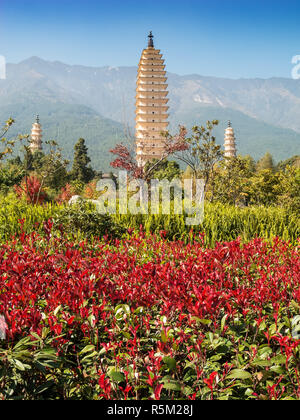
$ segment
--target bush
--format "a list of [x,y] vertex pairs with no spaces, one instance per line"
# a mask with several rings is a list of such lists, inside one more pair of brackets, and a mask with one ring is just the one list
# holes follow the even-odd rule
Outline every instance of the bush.
[[[277,236],[296,244],[300,234],[300,228],[299,219],[297,214],[284,208],[256,206],[241,208],[229,205],[205,203],[204,219],[202,224],[192,227],[193,233],[205,233],[205,246],[213,246],[219,241],[229,241],[237,239],[239,237],[244,241],[248,241],[253,238],[260,237],[270,240]],[[129,215],[119,215],[113,216],[116,221],[127,228],[132,228],[139,231],[141,225],[147,233],[158,233],[163,230],[166,231],[167,239],[171,240],[176,239],[189,240],[191,232],[191,227],[185,224],[185,215]]]
[[[74,207],[52,203],[44,203],[40,205],[27,204],[25,199],[19,200],[11,193],[8,197],[0,196],[1,203],[0,210],[0,242],[8,240],[11,236],[20,234],[21,230],[20,220],[22,220],[22,229],[26,234],[35,231],[43,234],[43,223],[54,218],[55,226],[64,225],[69,237],[73,236],[78,240],[83,240],[87,236],[102,235],[106,232],[112,237],[118,237],[129,229],[139,231],[141,227],[148,234],[166,231],[166,240],[179,239],[189,243],[191,232],[191,228],[185,224],[185,215],[122,215],[102,216],[95,211],[93,205],[79,207],[79,211]],[[239,236],[244,243],[255,237],[260,237],[269,240],[277,236],[292,243],[296,244],[300,234],[300,225],[297,213],[280,207],[252,207],[240,208],[227,205],[205,203],[205,217],[202,225],[193,227],[193,233],[205,233],[205,246],[214,246],[216,242],[236,240]]]
[[0,399],[153,399],[160,400],[195,399],[257,399],[262,400],[299,399],[300,328],[299,305],[300,300],[299,249],[283,241],[275,240],[270,244],[258,238],[246,244],[236,241],[218,244],[214,249],[205,249],[200,241],[185,246],[181,241],[168,242],[157,237],[134,236],[129,239],[106,244],[98,240],[75,243],[49,235],[47,240],[34,233],[27,236],[22,234],[16,241],[3,244],[0,256],[0,312],[4,317],[0,322],[0,328],[6,332],[6,340],[0,340]]
[[34,175],[32,174],[28,177],[23,179],[20,185],[16,185],[15,187],[15,191],[18,197],[20,197],[20,198],[24,196],[29,203],[34,204],[40,204],[46,201],[47,199],[47,195],[43,187],[42,186],[40,180]]
[[72,196],[77,195],[76,193],[76,189],[73,185],[68,183],[63,187],[61,188],[60,192],[56,198],[57,203],[62,204],[62,203],[66,203],[70,200]]
[[88,238],[108,236],[110,238],[119,238],[125,231],[125,229],[115,222],[110,215],[105,214],[103,215],[96,211],[93,204],[84,202],[80,202],[71,206],[63,207],[58,214],[53,217],[54,229],[63,231],[64,234],[73,236],[77,234]]

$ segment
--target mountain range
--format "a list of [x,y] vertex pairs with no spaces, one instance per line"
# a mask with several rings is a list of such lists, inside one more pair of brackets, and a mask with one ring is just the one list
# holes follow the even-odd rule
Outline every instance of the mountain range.
[[[44,139],[56,139],[62,147],[67,158],[72,158],[74,145],[80,136],[86,139],[93,165],[96,169],[109,170],[109,163],[112,159],[109,151],[115,144],[125,140],[125,132],[133,134],[135,117],[134,110],[137,67],[89,67],[77,65],[69,65],[59,62],[50,62],[37,57],[32,57],[20,63],[7,65],[7,80],[0,80],[0,121],[3,122],[11,116],[17,121],[11,131],[11,135],[18,133],[29,133],[36,114],[39,114],[44,133]],[[256,160],[269,150],[277,161],[300,153],[300,80],[279,78],[263,79],[226,79],[202,76],[194,74],[182,76],[172,73],[168,73],[170,116],[170,131],[175,132],[179,124],[183,124],[190,128],[194,125],[199,125],[208,120],[217,119],[221,122],[216,130],[217,141],[222,145],[227,121],[231,120],[236,134],[239,153],[252,155]]]

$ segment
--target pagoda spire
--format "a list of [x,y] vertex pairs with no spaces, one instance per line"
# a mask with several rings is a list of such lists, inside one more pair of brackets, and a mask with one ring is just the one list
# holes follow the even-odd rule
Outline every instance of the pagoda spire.
[[153,40],[154,36],[153,35],[151,30],[148,36],[149,40],[148,41],[148,47],[150,48],[154,48],[154,44]]

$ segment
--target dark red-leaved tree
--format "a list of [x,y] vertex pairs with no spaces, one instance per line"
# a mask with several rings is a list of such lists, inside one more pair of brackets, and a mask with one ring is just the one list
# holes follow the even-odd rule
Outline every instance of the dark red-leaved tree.
[[165,139],[164,144],[164,152],[162,156],[151,164],[146,166],[140,166],[137,161],[134,151],[131,151],[129,147],[123,144],[117,144],[115,148],[109,151],[113,154],[117,156],[110,164],[112,167],[120,169],[125,170],[130,174],[132,178],[139,179],[149,180],[152,174],[155,169],[162,161],[166,159],[174,153],[184,151],[188,149],[189,145],[186,141],[187,129],[183,126],[179,126],[179,133],[172,137],[167,131],[164,135]]

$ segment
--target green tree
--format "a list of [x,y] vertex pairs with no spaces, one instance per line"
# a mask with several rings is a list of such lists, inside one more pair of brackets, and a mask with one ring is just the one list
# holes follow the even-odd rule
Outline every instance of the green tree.
[[264,170],[269,170],[273,171],[274,169],[274,164],[272,156],[268,151],[257,163],[256,168],[257,172]]
[[68,182],[68,176],[66,168],[69,162],[63,158],[61,149],[60,149],[55,141],[50,140],[45,142],[45,145],[49,148],[48,153],[37,151],[32,153],[29,146],[24,145],[23,150],[24,158],[23,162],[24,182],[18,186],[26,195],[30,197],[29,190],[28,180],[32,179],[32,176],[36,177],[39,182],[39,189],[34,196],[32,203],[34,204],[39,202],[40,196],[45,186],[57,191]]
[[25,173],[23,164],[19,156],[8,159],[8,156],[13,156],[13,152],[15,151],[16,142],[18,142],[22,145],[24,140],[29,141],[29,135],[19,135],[16,137],[9,139],[7,137],[8,132],[11,127],[15,122],[12,118],[8,119],[0,132],[0,141],[1,145],[0,158],[0,188],[6,192],[7,192],[9,188],[21,181]]
[[3,192],[7,193],[9,189],[15,185],[16,184],[20,183],[23,178],[23,172],[21,171],[19,166],[12,164],[8,164],[6,165],[1,165],[0,170],[0,188]]
[[[14,119],[8,119],[0,134],[0,140],[2,144],[2,149],[5,149],[0,154],[0,187],[6,189],[16,184],[20,184],[19,186],[28,196],[28,185],[27,180],[32,174],[36,176],[40,183],[40,190],[37,195],[37,203],[44,185],[57,190],[67,183],[67,173],[66,168],[69,162],[65,160],[62,156],[61,150],[55,141],[46,141],[45,143],[49,148],[48,154],[38,151],[32,153],[30,146],[30,137],[27,135],[19,135],[11,140],[7,140],[6,135],[10,127],[14,124]],[[3,160],[9,155],[12,156],[15,149],[15,144],[18,140],[22,146],[20,150],[23,155],[23,161],[19,155],[6,160],[4,164]],[[22,179],[25,182],[21,183]],[[22,143],[26,140],[25,144]]]
[[74,148],[74,159],[72,168],[71,173],[71,178],[80,182],[87,183],[91,181],[96,175],[95,171],[91,168],[90,163],[90,159],[88,155],[88,149],[83,138],[80,138],[76,144]]
[[276,184],[275,189],[278,195],[277,200],[277,204],[286,207],[292,211],[299,213],[300,205],[300,167],[295,167],[287,166],[284,171],[279,171],[277,175],[278,181],[277,186]]
[[189,148],[179,153],[175,153],[174,156],[188,165],[192,170],[195,178],[201,177],[204,181],[206,190],[209,182],[213,183],[217,161],[218,163],[223,156],[221,146],[216,144],[216,140],[212,133],[214,128],[220,123],[217,119],[212,121],[207,121],[205,126],[195,126],[191,129],[193,133],[191,137],[184,139]]
[[251,178],[251,182],[249,188],[249,192],[250,204],[265,205],[270,205],[275,204],[277,200],[278,192],[276,187],[278,183],[278,178],[276,173],[275,175],[271,169],[264,169],[257,173]]
[[246,155],[242,157],[244,158],[243,159],[246,163],[247,168],[250,173],[254,174],[256,170],[256,165],[255,161],[251,155]]
[[222,161],[216,173],[213,186],[214,190],[213,195],[215,200],[235,205],[239,203],[248,204],[250,179],[252,174],[252,162],[248,156],[244,157],[239,156],[234,158],[227,158]]
[[[174,179],[174,178],[178,178],[180,177],[182,172],[178,163],[174,161],[162,160],[164,161],[160,161],[152,172],[151,175],[153,179],[157,179],[161,180],[163,179],[167,179],[170,181]],[[145,166],[145,171],[147,172],[149,168],[153,167],[157,161],[158,160],[153,160],[148,162],[147,162]]]
[[285,170],[289,165],[289,167],[293,167],[300,168],[300,156],[298,155],[296,155],[284,161],[279,162],[276,169],[279,170]]
[[17,156],[13,158],[7,160],[7,165],[10,166],[23,167],[23,164],[21,159],[20,156]]
[[67,164],[65,160],[65,163],[58,159],[53,159],[51,155],[45,155],[42,166],[41,165],[40,169],[36,172],[45,178],[44,184],[48,187],[57,191],[66,185],[69,179],[67,169],[66,170]]

